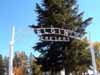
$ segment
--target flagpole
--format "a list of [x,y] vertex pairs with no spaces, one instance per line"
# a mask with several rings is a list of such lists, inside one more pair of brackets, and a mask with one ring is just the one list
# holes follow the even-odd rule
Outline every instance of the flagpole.
[[15,31],[15,27],[13,25],[12,30],[12,32],[10,44],[9,57],[9,75],[14,75],[13,72],[13,56],[14,44]]

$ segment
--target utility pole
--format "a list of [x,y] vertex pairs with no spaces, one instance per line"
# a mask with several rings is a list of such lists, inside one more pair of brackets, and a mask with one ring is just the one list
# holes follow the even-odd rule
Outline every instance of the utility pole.
[[12,30],[12,32],[10,44],[9,57],[9,75],[14,75],[13,70],[13,55],[14,45],[14,41],[15,31],[15,27],[13,25]]

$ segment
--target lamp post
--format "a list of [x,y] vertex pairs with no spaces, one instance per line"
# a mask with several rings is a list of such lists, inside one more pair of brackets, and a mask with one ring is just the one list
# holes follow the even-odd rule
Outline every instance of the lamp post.
[[13,55],[14,45],[14,41],[15,31],[15,27],[13,25],[12,30],[12,34],[10,44],[9,57],[9,75],[14,75],[13,72]]

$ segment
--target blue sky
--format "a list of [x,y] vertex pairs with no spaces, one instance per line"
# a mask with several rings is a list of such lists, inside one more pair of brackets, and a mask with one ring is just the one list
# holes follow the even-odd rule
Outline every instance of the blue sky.
[[[37,53],[33,51],[32,46],[34,46],[38,39],[38,37],[34,34],[30,28],[28,28],[28,25],[32,24],[36,24],[37,23],[36,19],[37,17],[35,11],[35,4],[36,2],[40,3],[41,0],[0,0],[0,54],[8,56],[9,52],[9,44],[11,37],[11,28],[14,24],[16,28],[15,41],[15,46],[14,51],[20,50],[18,51],[25,51],[28,55],[31,51],[32,52],[36,55],[37,55]],[[83,17],[84,17],[84,19],[89,17],[93,17],[94,19],[93,18],[93,23],[87,28],[87,32],[91,32],[91,37],[92,41],[100,41],[100,35],[99,37],[100,31],[100,27],[99,23],[100,15],[99,16],[100,11],[99,6],[100,8],[100,0],[78,0],[79,7],[80,11],[84,11],[85,13]]]

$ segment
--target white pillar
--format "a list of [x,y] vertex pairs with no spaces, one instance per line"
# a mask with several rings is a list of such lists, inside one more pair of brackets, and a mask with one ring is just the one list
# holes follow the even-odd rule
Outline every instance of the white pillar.
[[95,58],[95,54],[93,45],[90,41],[90,48],[92,60],[93,70],[93,74],[96,75],[97,75],[96,63]]
[[65,75],[65,69],[64,67],[61,71],[61,75]]
[[10,44],[10,45],[9,58],[9,75],[14,75],[13,72],[13,55],[14,43],[14,39],[15,31],[15,27],[13,26],[12,30],[12,34]]
[[94,46],[91,40],[91,33],[89,31],[89,42],[90,46],[89,46],[91,54],[92,63],[93,69],[93,75],[97,75],[96,62],[94,49]]

